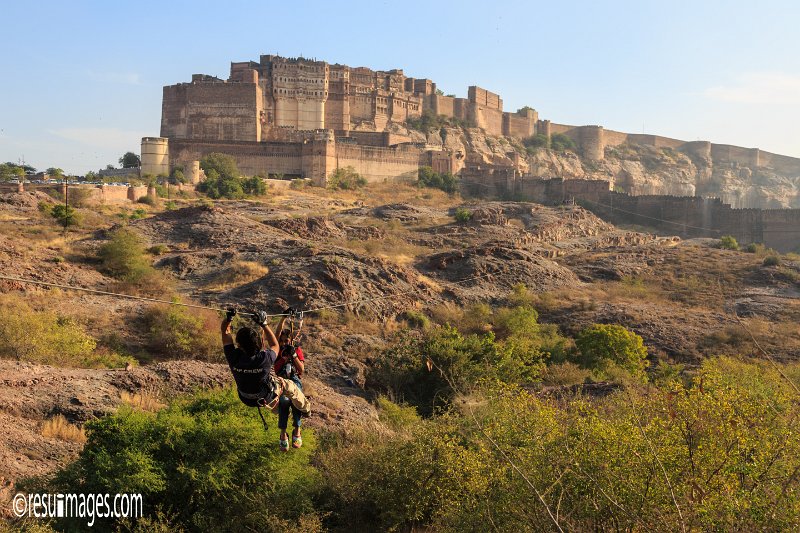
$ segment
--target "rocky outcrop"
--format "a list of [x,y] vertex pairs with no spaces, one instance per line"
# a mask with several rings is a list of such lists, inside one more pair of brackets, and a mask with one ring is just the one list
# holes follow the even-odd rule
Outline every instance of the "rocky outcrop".
[[585,161],[573,152],[559,152],[541,149],[529,155],[530,174],[534,176],[610,180],[616,189],[634,195],[661,195],[717,197],[737,208],[800,208],[800,176],[786,176],[766,167],[751,168],[737,163],[697,157],[677,150],[637,145],[623,145],[606,149],[605,159],[601,161]]

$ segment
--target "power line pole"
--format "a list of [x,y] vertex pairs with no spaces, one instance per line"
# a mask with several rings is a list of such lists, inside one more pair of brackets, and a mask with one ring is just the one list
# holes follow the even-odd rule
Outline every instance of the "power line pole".
[[64,203],[65,207],[64,212],[64,235],[66,235],[68,224],[69,216],[68,193],[68,189],[69,185],[68,180],[65,175],[63,179],[64,181]]

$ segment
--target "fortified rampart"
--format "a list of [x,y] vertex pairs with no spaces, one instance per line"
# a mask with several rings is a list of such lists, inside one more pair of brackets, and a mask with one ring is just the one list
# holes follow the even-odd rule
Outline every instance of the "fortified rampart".
[[[212,152],[221,152],[234,157],[240,170],[244,175],[283,175],[309,178],[323,186],[329,174],[339,168],[351,166],[369,181],[382,181],[397,178],[415,176],[421,164],[429,164],[434,158],[419,146],[411,144],[400,144],[388,147],[363,145],[336,139],[333,132],[326,130],[319,130],[301,143],[277,142],[266,142],[256,143],[231,141],[227,142],[188,140],[171,140],[169,144],[170,158],[174,162],[195,161],[200,160]],[[441,159],[436,159],[439,169],[443,166]]]
[[762,243],[784,253],[800,249],[800,209],[736,209],[716,198],[688,197],[661,195],[634,196],[612,191],[608,181],[574,179],[564,180],[560,178],[544,179],[521,177],[500,173],[489,183],[483,182],[479,188],[472,182],[464,181],[468,192],[479,192],[521,199],[551,205],[559,205],[575,202],[582,205],[604,219],[617,224],[633,224],[657,228],[662,231],[687,237],[719,237],[732,234],[741,244]]
[[[101,185],[73,184],[68,187],[69,194],[74,194],[79,197],[82,204],[91,205],[122,204],[134,202],[148,195],[148,188],[143,186]],[[43,191],[55,197],[63,198],[65,185],[61,184],[26,184],[21,187],[16,184],[0,184],[0,192]]]

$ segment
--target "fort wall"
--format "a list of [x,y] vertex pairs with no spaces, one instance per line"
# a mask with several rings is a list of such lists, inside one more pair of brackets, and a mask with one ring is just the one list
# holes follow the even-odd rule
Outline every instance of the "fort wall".
[[528,109],[521,112],[512,113],[506,112],[502,114],[503,120],[502,127],[503,135],[523,139],[531,136],[536,133],[536,125],[538,121],[538,113],[534,110]]
[[161,137],[176,138],[189,138],[209,140],[260,141],[260,113],[261,89],[257,83],[230,82],[204,80],[196,82],[165,87],[162,106],[162,116]]
[[[147,195],[147,186],[141,186],[101,185],[75,184],[69,186],[68,191],[70,195],[74,194],[79,198],[84,206],[124,204],[135,202]],[[18,184],[0,184],[0,193],[12,192],[37,191],[41,191],[63,200],[64,190],[64,184],[24,184],[21,191]]]
[[395,179],[416,177],[419,168],[422,151],[416,147],[404,146],[389,148],[385,148],[336,143],[336,168],[351,166],[370,182],[377,182],[390,181]]
[[634,196],[610,190],[608,182],[600,180],[516,178],[509,189],[507,178],[503,176],[488,180],[487,189],[501,196],[511,193],[519,198],[551,205],[569,203],[573,200],[605,219],[618,224],[633,224],[658,228],[662,231],[686,237],[711,237],[718,238],[724,235],[733,235],[740,244],[761,243],[782,252],[795,251],[800,245],[800,209],[736,209],[718,199],[682,196],[654,195]]
[[414,145],[403,144],[390,147],[368,146],[345,141],[334,142],[333,133],[328,130],[318,130],[313,138],[301,143],[278,143],[220,142],[185,140],[170,140],[170,157],[172,161],[197,161],[213,152],[221,152],[233,157],[243,175],[280,175],[310,178],[317,184],[324,185],[326,179],[335,168],[351,166],[369,181],[382,181],[407,176],[415,176],[426,152]]

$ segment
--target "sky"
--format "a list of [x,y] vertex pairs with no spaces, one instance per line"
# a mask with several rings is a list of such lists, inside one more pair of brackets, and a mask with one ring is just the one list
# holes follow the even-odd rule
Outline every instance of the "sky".
[[139,153],[141,136],[159,136],[162,86],[189,81],[194,72],[227,78],[231,61],[257,60],[260,54],[312,57],[334,63],[383,69],[402,68],[408,76],[433,79],[444,92],[466,97],[468,85],[477,85],[500,94],[508,111],[530,104],[545,119],[572,125],[599,124],[608,129],[738,145],[800,157],[800,3],[788,1],[579,1],[423,1],[236,1],[37,1],[0,0],[3,23],[0,41],[0,162],[22,160],[39,169],[58,167],[77,175],[113,164],[127,151]]

